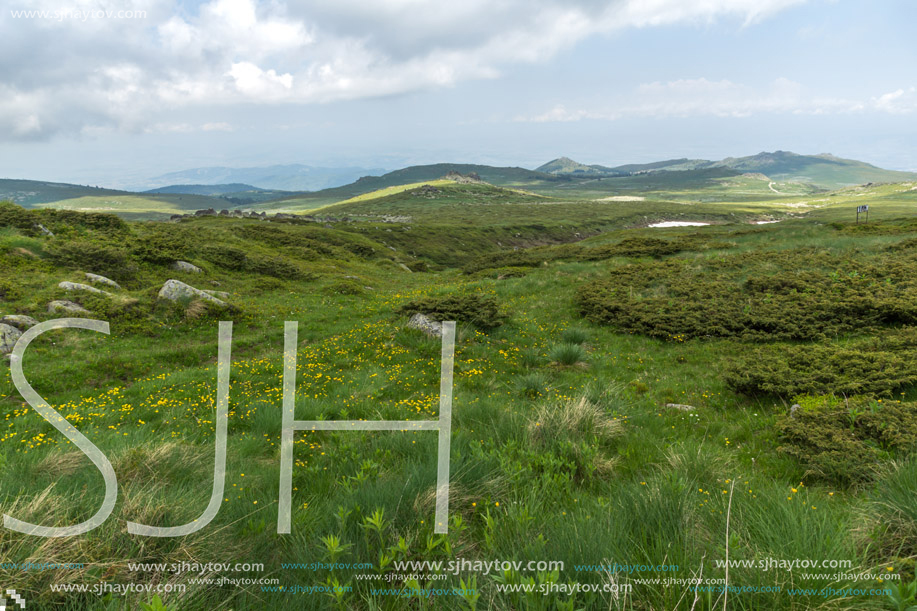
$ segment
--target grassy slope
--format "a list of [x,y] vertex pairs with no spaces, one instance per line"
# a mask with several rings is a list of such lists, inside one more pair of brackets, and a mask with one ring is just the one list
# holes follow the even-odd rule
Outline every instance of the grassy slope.
[[[57,332],[34,341],[24,368],[31,384],[111,457],[122,488],[114,515],[92,535],[56,541],[55,545],[6,531],[0,543],[3,559],[91,563],[85,570],[3,571],[3,581],[33,601],[60,609],[133,608],[147,596],[116,597],[108,604],[95,595],[52,594],[50,583],[186,581],[187,576],[128,573],[125,562],[266,562],[266,573],[226,573],[227,577],[279,577],[281,585],[317,585],[334,578],[355,588],[340,601],[343,609],[404,609],[404,599],[369,594],[371,582],[355,581],[352,571],[280,570],[280,563],[332,560],[320,538],[333,533],[350,546],[337,561],[377,563],[381,550],[399,559],[548,559],[568,562],[560,582],[603,582],[603,575],[573,569],[574,563],[680,564],[683,579],[704,564],[704,577],[723,578],[712,561],[723,557],[728,493],[734,483],[731,557],[851,560],[852,572],[893,567],[900,573],[913,551],[881,537],[883,520],[870,503],[884,486],[842,489],[810,481],[799,464],[777,452],[773,424],[785,407],[776,397],[748,398],[728,390],[721,375],[724,365],[752,347],[736,340],[661,342],[587,323],[578,314],[572,297],[580,284],[636,259],[553,261],[516,278],[500,280],[448,270],[408,274],[395,263],[460,265],[483,253],[572,238],[574,233],[604,230],[583,244],[614,243],[625,237],[700,235],[735,244],[735,252],[818,247],[840,253],[880,253],[891,242],[917,234],[842,236],[822,222],[848,218],[851,205],[869,202],[875,219],[914,215],[911,186],[884,186],[830,194],[805,218],[758,228],[734,224],[678,231],[628,228],[662,218],[743,218],[802,211],[800,199],[687,205],[655,201],[530,203],[525,196],[476,185],[458,185],[439,200],[399,193],[346,205],[349,214],[410,214],[410,224],[342,223],[332,228],[219,218],[198,219],[162,227],[184,239],[168,248],[205,268],[204,276],[178,276],[198,287],[229,291],[236,306],[226,500],[214,523],[196,535],[177,539],[144,539],[125,534],[123,519],[171,526],[197,517],[206,504],[211,483],[217,318],[157,305],[155,291],[172,273],[165,262],[142,261],[138,245],[152,242],[158,226],[138,223],[112,235],[60,221],[54,238],[27,236],[12,228],[0,228],[2,313],[19,312],[46,319],[45,302],[68,296],[55,286],[62,279],[81,280],[82,266],[63,267],[49,257],[59,242],[90,241],[123,250],[129,263],[96,270],[118,276],[132,302],[85,302],[113,325],[110,338],[85,332]],[[450,551],[431,533],[435,435],[422,433],[307,433],[296,444],[292,535],[275,536],[283,320],[300,321],[297,418],[431,418],[437,410],[438,343],[406,330],[394,309],[413,297],[454,292],[493,294],[510,316],[508,324],[488,333],[461,328],[457,348],[453,435]],[[25,409],[0,365],[0,402],[9,424],[0,438],[0,503],[4,513],[52,525],[74,522],[93,514],[101,498],[98,473],[31,410]],[[266,594],[258,587],[192,587],[165,598],[183,609],[335,608],[331,596]],[[683,587],[637,586],[626,602],[577,594],[577,608],[711,609],[723,606],[718,594],[697,598]],[[608,440],[574,427],[548,443],[535,432],[542,418],[586,394],[620,430]],[[880,597],[847,598],[746,593],[729,598],[733,609],[880,608]],[[233,268],[204,246],[234,248],[254,257],[277,258],[309,274],[297,280]],[[538,608],[569,597],[498,595],[491,578],[477,575],[481,608]],[[729,583],[748,586],[801,585],[795,572],[735,569]],[[569,328],[581,330],[584,365],[552,364],[554,349],[571,339]],[[363,527],[377,507],[385,512],[381,536]],[[718,258],[733,251],[681,252],[676,259]],[[691,414],[659,407],[672,400],[698,407]],[[458,609],[459,596],[432,600],[435,608]],[[598,471],[571,469],[583,451]],[[843,587],[849,583],[821,579],[802,587]],[[40,504],[27,504],[52,484],[56,485]],[[407,553],[387,550],[404,536]],[[459,585],[457,577],[425,586]]]

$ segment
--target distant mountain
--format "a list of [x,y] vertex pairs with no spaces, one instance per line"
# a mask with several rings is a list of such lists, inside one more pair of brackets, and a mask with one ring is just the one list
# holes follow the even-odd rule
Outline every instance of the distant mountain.
[[587,176],[597,175],[606,176],[627,173],[618,171],[615,169],[599,165],[586,165],[575,161],[567,157],[561,157],[538,167],[535,171],[552,174]]
[[268,190],[275,190],[299,192],[321,190],[350,183],[365,175],[384,173],[384,169],[355,167],[337,168],[316,167],[299,164],[258,167],[235,168],[225,167],[208,167],[185,170],[161,175],[149,179],[146,184],[137,186],[138,190],[149,190],[172,185],[217,185],[240,184]]
[[451,172],[466,175],[474,173],[484,182],[502,186],[528,186],[534,184],[565,182],[572,180],[569,176],[558,176],[517,167],[501,167],[473,164],[440,163],[426,165],[412,166],[377,176],[364,176],[350,184],[262,204],[263,208],[286,208],[292,206],[298,209],[312,206],[317,207],[349,199],[360,195],[390,187],[426,181],[434,181],[442,178]]
[[803,182],[827,189],[832,189],[871,182],[897,182],[917,179],[917,174],[883,169],[864,162],[840,158],[829,154],[803,155],[780,150],[772,152],[762,152],[749,157],[729,158],[718,161],[694,159],[675,159],[646,164],[631,164],[609,168],[599,165],[585,165],[565,157],[560,158],[539,167],[537,170],[557,175],[609,177],[664,172],[686,172],[716,168],[723,168],[739,173],[759,173],[775,180]]
[[864,162],[836,157],[830,154],[802,155],[779,150],[774,152],[763,152],[753,156],[737,158],[726,158],[715,164],[743,172],[755,172],[764,174],[775,180],[789,180],[814,184],[831,189],[873,182],[899,182],[917,179],[917,173],[886,170]]

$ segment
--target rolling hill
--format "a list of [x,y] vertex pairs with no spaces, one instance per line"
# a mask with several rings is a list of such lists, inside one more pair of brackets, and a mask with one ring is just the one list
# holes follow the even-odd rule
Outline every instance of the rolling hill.
[[381,173],[386,170],[375,168],[349,167],[338,168],[316,167],[300,164],[287,164],[262,167],[252,167],[234,168],[221,166],[197,168],[173,172],[150,178],[145,184],[136,186],[138,190],[148,190],[171,185],[210,185],[243,184],[269,190],[294,191],[315,191],[334,187],[350,183],[365,175]]
[[[557,175],[579,176],[601,176],[608,177],[669,172],[692,172],[718,168],[732,172],[736,175],[747,173],[761,173],[774,180],[808,183],[823,189],[833,189],[871,182],[899,182],[917,179],[917,174],[884,169],[861,161],[840,158],[829,154],[803,155],[781,150],[771,152],[762,152],[752,156],[727,158],[717,161],[690,159],[675,159],[646,164],[631,164],[608,168],[600,165],[585,165],[564,157],[552,161],[540,166],[538,170]],[[689,174],[682,174],[685,179],[689,178]]]

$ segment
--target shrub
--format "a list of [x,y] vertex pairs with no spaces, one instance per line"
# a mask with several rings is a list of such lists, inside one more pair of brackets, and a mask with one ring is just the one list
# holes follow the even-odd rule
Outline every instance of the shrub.
[[593,321],[610,325],[623,331],[664,339],[710,337],[735,337],[748,340],[815,340],[850,332],[890,325],[904,325],[917,323],[917,258],[884,261],[881,257],[867,261],[806,250],[746,253],[697,261],[674,259],[621,266],[609,272],[608,277],[586,283],[576,292],[580,313]]
[[884,402],[861,397],[855,397],[842,401],[832,394],[819,397],[800,397],[796,400],[807,405],[779,419],[776,425],[782,444],[777,450],[797,459],[816,477],[843,484],[850,484],[867,479],[873,474],[881,459],[893,457],[898,453],[905,453],[917,446],[917,403]]
[[138,259],[156,264],[167,264],[175,261],[189,258],[188,254],[191,249],[191,241],[185,233],[177,231],[171,227],[167,228],[157,224],[150,232],[137,238],[132,248],[132,252]]
[[201,250],[202,256],[207,260],[222,268],[230,270],[241,270],[245,266],[246,258],[246,253],[242,250],[237,248],[220,245],[206,245]]
[[7,201],[2,201],[0,204],[0,227],[11,227],[16,229],[25,235],[31,236],[35,235],[39,232],[35,227],[36,222],[30,211],[17,205]]
[[336,295],[361,295],[365,293],[365,289],[359,284],[349,279],[344,279],[324,287],[323,292],[327,294]]
[[136,266],[130,259],[128,252],[123,249],[85,240],[72,240],[56,239],[48,246],[48,253],[53,262],[59,265],[100,274],[118,280],[130,280],[135,276]]
[[255,255],[247,257],[244,263],[244,269],[249,272],[286,279],[302,279],[307,277],[306,273],[294,263],[279,257],[267,257]]
[[423,313],[439,321],[446,321],[450,320],[471,324],[483,330],[493,329],[503,324],[505,317],[501,312],[494,297],[473,293],[468,294],[437,296],[426,297],[409,302],[398,309],[398,313],[409,316],[418,313]]
[[555,346],[550,350],[549,355],[551,361],[562,365],[571,366],[585,361],[586,353],[581,345],[573,343],[562,343]]
[[862,340],[848,347],[832,344],[824,345],[768,346],[752,350],[748,355],[726,367],[725,382],[735,391],[751,395],[763,393],[780,395],[785,397],[803,393],[820,393],[889,395],[917,383],[917,329],[909,328],[877,339]]
[[123,219],[113,214],[107,213],[93,213],[59,209],[46,208],[32,211],[36,221],[47,225],[51,230],[56,232],[72,228],[82,228],[110,236],[119,236],[131,233],[129,226]]

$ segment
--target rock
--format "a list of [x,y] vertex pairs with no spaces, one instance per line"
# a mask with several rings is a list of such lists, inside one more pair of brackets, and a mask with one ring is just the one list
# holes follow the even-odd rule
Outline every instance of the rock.
[[398,266],[405,271],[409,273],[412,273],[412,271],[408,266],[403,263],[399,263]]
[[111,293],[106,292],[91,286],[83,284],[65,281],[59,283],[58,287],[68,291],[75,291],[73,290],[86,291],[92,293],[111,296]]
[[86,278],[93,284],[102,284],[116,288],[121,290],[121,286],[115,281],[100,275],[95,274],[91,273],[85,273]]
[[188,262],[184,261],[176,261],[170,266],[174,270],[192,273],[202,273],[202,269]]
[[40,223],[36,223],[34,226],[41,231],[42,234],[47,236],[54,237],[54,234]]
[[69,314],[90,314],[89,311],[74,302],[65,300],[56,300],[48,303],[48,313],[54,313],[61,312]]
[[202,210],[198,210],[194,212],[194,216],[216,216],[217,212],[212,208]]
[[802,407],[798,404],[793,404],[790,409],[790,417],[795,418],[797,411]]
[[10,325],[0,323],[0,354],[8,354],[12,352],[14,346],[23,333],[20,330]]
[[669,403],[665,404],[666,408],[676,409],[682,411],[694,411],[696,408],[693,406],[684,404]]
[[230,214],[228,209],[221,209],[219,212],[219,216],[229,216]]
[[436,321],[421,313],[417,313],[412,316],[407,325],[410,328],[419,330],[432,337],[442,337],[442,323]]
[[223,291],[205,290],[202,291],[208,294],[222,299],[229,299],[232,295],[228,292]]
[[0,318],[0,324],[4,324],[15,327],[22,331],[26,330],[39,323],[37,320],[31,317],[24,315],[6,315]]
[[227,303],[211,295],[206,292],[193,287],[178,280],[170,279],[163,286],[158,294],[158,298],[175,302],[185,299],[200,299],[214,303],[219,306],[224,307],[228,306]]

